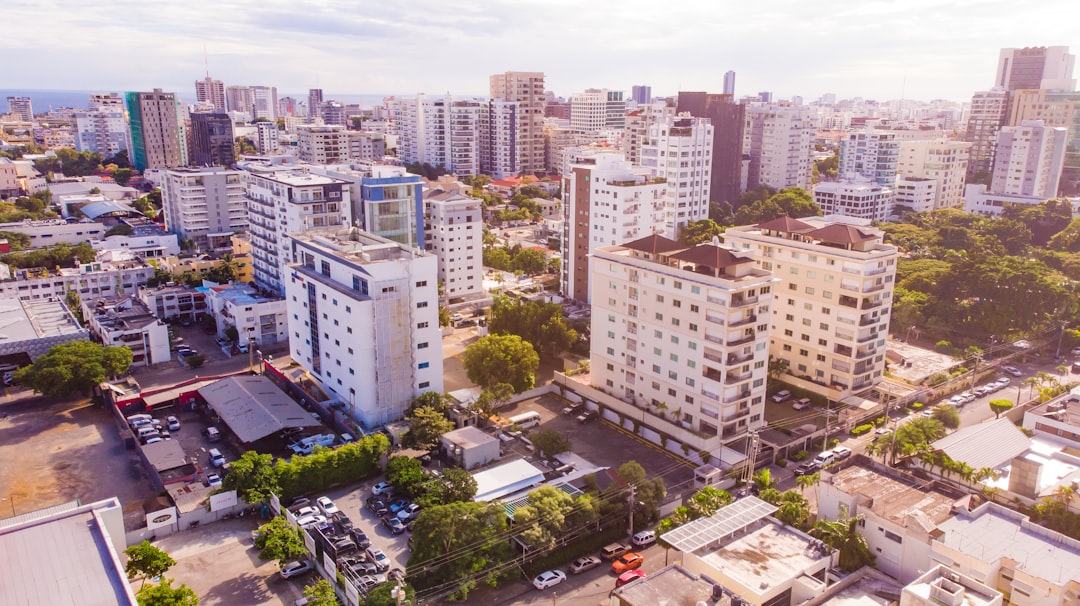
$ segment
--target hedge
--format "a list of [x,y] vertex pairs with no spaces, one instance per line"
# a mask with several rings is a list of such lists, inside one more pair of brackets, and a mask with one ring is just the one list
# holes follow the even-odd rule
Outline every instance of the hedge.
[[287,501],[299,495],[321,491],[333,485],[354,483],[380,472],[380,462],[384,455],[390,451],[390,441],[383,433],[375,433],[364,437],[359,440],[333,449],[325,448],[316,448],[310,456],[294,456],[289,460],[279,459],[275,466],[283,499]]
[[874,425],[872,424],[865,424],[854,427],[850,432],[853,436],[860,436],[869,432],[873,429]]
[[579,540],[566,545],[557,547],[553,552],[523,565],[523,569],[529,578],[546,570],[553,569],[566,564],[581,556],[596,552],[609,544],[616,542],[628,543],[627,538],[626,528],[616,524],[596,534],[590,534]]
[[790,456],[790,459],[797,462],[805,460],[809,457],[809,452],[806,450],[800,450]]

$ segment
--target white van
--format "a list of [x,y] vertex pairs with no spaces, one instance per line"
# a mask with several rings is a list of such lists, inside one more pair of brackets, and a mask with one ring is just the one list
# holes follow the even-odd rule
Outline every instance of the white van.
[[817,464],[820,468],[830,464],[834,462],[835,458],[833,451],[823,451],[817,455],[813,461],[813,463]]
[[135,414],[127,417],[127,422],[129,426],[133,428],[139,425],[143,425],[152,422],[153,418],[150,414]]
[[540,425],[541,419],[540,414],[534,411],[527,412],[507,418],[511,426],[517,426],[522,429],[529,429]]
[[137,429],[137,437],[141,440],[151,435],[159,433],[156,428],[152,425],[143,425]]

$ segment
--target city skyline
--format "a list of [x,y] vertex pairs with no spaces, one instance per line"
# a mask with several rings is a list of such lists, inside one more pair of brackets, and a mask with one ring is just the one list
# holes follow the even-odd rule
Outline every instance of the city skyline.
[[[49,6],[20,2],[6,9],[8,23],[49,23],[48,43],[43,45],[34,27],[13,27],[1,44],[12,58],[5,73],[5,87],[50,90],[166,90],[193,97],[193,81],[205,76],[204,47],[210,75],[229,84],[277,86],[282,91],[300,91],[315,87],[358,94],[483,93],[489,74],[512,71],[545,71],[548,89],[564,97],[591,87],[627,91],[635,84],[649,84],[656,96],[671,96],[682,90],[721,91],[726,70],[738,73],[737,96],[771,90],[777,100],[797,95],[809,102],[825,93],[882,100],[898,99],[967,101],[972,92],[992,86],[998,53],[1001,47],[1080,45],[1066,18],[1072,5],[1056,0],[1021,9],[990,0],[972,0],[943,6],[930,2],[822,7],[788,1],[741,9],[691,2],[677,8],[645,2],[621,3],[617,13],[595,5],[577,6],[555,0],[508,4],[489,2],[453,6],[424,0],[409,7],[357,6],[334,0],[294,10],[280,2],[191,5],[150,5],[122,0],[106,13],[63,0]],[[134,52],[110,55],[123,58],[124,70],[102,59],[102,39],[119,41]],[[568,16],[556,29],[551,26],[560,14]]]

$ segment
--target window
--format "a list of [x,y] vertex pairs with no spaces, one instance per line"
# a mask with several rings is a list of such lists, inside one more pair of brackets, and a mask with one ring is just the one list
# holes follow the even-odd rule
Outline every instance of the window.
[[792,346],[788,344],[784,344],[782,347],[782,350],[786,352],[788,352],[792,351]]
[[785,329],[784,331],[784,335],[788,337],[794,336],[793,335],[793,331],[790,329]]
[[673,353],[674,354],[669,354],[669,359],[674,362],[678,362],[678,355]]
[[424,389],[429,387],[430,386],[430,382],[426,381],[418,384],[419,389]]
[[811,295],[815,294],[815,289],[812,287],[806,287],[805,292],[806,290],[806,294]]
[[677,394],[676,390],[672,388],[668,388],[668,395],[671,397],[675,397],[678,395]]
[[606,353],[609,355],[613,356],[614,354],[614,349],[610,347],[606,348]]
[[673,371],[669,371],[668,374],[669,379],[673,380],[677,380],[677,372]]
[[700,312],[699,311],[699,306],[695,304],[691,304],[690,307],[690,311],[694,313]]
[[792,314],[785,314],[785,320],[791,322],[795,321],[794,320],[794,315]]
[[421,301],[416,304],[417,309],[427,308],[429,303],[425,301]]
[[661,356],[662,355],[662,351],[659,347],[654,347],[653,350],[653,354],[657,356]]
[[416,286],[417,288],[426,287],[427,285],[427,281],[425,280],[421,280],[423,281],[418,281],[416,282]]
[[672,325],[676,327],[680,326],[680,320],[677,318],[672,318]]
[[659,313],[655,313],[655,319],[658,321],[663,321],[663,314]]
[[823,362],[826,360],[826,356],[821,354],[817,354],[816,357],[817,361],[822,362]]
[[700,287],[692,284],[691,289],[692,294],[700,294]]
[[428,322],[421,322],[417,324],[417,328],[419,329],[423,329],[428,328],[429,324]]
[[424,349],[428,348],[429,345],[428,342],[422,342],[418,344],[418,349]]
[[689,330],[693,332],[695,332],[699,329],[698,328],[697,324],[691,323],[689,325]]
[[670,339],[673,344],[679,344],[680,340],[678,336],[674,335],[673,334],[670,338]]
[[662,339],[662,332],[658,330],[654,330],[654,337],[660,339]]
[[418,369],[425,369],[429,368],[429,362],[423,362],[418,364]]
[[691,368],[695,368],[696,366],[696,362],[693,360],[689,360],[688,358],[687,362],[687,366]]
[[681,301],[676,299],[675,298],[672,302],[673,307],[677,308],[681,308]]
[[656,295],[656,301],[659,303],[663,303],[664,301],[664,297],[661,295]]
[[652,372],[659,374],[661,371],[660,366],[656,364],[652,364]]
[[818,345],[822,347],[827,347],[828,343],[826,339],[820,338],[818,340]]
[[792,291],[798,290],[798,285],[795,283],[789,283],[789,290],[794,290]]

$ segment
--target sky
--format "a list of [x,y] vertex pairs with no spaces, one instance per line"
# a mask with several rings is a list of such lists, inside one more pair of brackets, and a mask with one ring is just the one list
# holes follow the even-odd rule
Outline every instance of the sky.
[[187,0],[114,0],[106,5],[78,0],[3,0],[4,35],[0,38],[0,84],[4,88],[119,91],[159,88],[192,98],[195,80],[205,76],[204,47],[211,77],[233,84],[277,86],[281,96],[321,86],[329,99],[338,94],[428,94],[488,95],[488,75],[508,71],[544,71],[548,90],[563,98],[592,87],[629,91],[633,84],[650,84],[654,96],[672,95],[683,89],[721,92],[724,71],[736,70],[736,95],[770,91],[780,100],[797,94],[809,102],[830,91],[840,98],[969,100],[973,92],[992,86],[1000,47],[1067,46],[1080,53],[1080,9],[1074,0],[1040,0],[1028,3],[992,0],[850,0],[839,2],[701,0],[457,0],[372,1],[368,0]]

